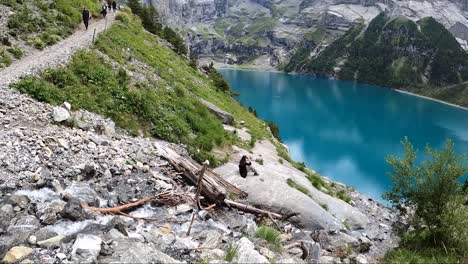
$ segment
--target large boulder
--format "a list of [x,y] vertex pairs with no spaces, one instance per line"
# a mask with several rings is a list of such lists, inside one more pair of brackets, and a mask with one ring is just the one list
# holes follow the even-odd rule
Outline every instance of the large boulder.
[[99,199],[97,194],[89,185],[89,184],[78,182],[73,182],[71,185],[66,188],[64,192],[68,194],[72,197],[76,199],[78,199],[85,202],[89,205],[94,206],[98,206],[99,204]]
[[244,237],[243,236],[240,240],[235,243],[235,245],[237,249],[237,254],[234,259],[234,263],[269,263],[269,261],[262,255],[256,250],[254,245],[248,238]]
[[52,117],[55,122],[62,122],[68,120],[70,117],[70,112],[66,109],[62,107],[54,107],[52,111]]
[[100,237],[94,235],[86,234],[79,234],[72,248],[72,253],[71,260],[76,262],[83,263],[93,263],[97,261],[97,258],[101,250],[101,243],[102,241]]
[[16,243],[22,243],[26,241],[30,235],[38,229],[39,229],[40,225],[40,224],[39,220],[35,217],[30,215],[26,215],[21,217],[17,220],[15,224],[8,227],[7,231],[14,239]]
[[15,263],[25,258],[31,254],[33,250],[31,248],[23,246],[15,246],[17,247],[13,247],[10,251],[8,251],[2,261],[2,263],[6,263],[7,264],[11,263]]
[[[352,228],[357,228],[364,227],[368,222],[367,217],[358,210],[346,202],[317,190],[309,181],[306,174],[295,168],[285,160],[281,163],[277,161],[281,158],[277,155],[276,148],[271,142],[264,140],[257,143],[252,151],[254,154],[253,160],[257,157],[263,159],[263,165],[254,162],[253,166],[259,172],[260,176],[248,176],[245,178],[240,177],[238,170],[238,163],[243,155],[251,156],[252,154],[239,148],[235,148],[235,152],[227,163],[222,166],[214,170],[230,182],[248,193],[249,204],[278,212],[284,215],[294,215],[289,220],[296,223],[301,227],[312,230],[328,229],[341,230],[345,228],[342,222],[346,221]],[[307,195],[302,192],[291,187],[287,183],[288,178],[308,189],[309,195]],[[324,209],[320,204],[327,204],[328,210]]]
[[210,102],[206,101],[207,100],[200,99],[200,102],[204,105],[221,120],[223,124],[229,124],[227,125],[233,124],[234,120],[234,117],[229,113],[221,109]]

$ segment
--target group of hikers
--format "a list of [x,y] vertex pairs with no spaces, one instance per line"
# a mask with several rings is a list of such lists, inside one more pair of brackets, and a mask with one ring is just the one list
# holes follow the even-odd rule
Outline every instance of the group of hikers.
[[[104,18],[107,16],[107,13],[113,11],[114,13],[118,10],[116,9],[120,9],[120,4],[116,3],[118,2],[114,0],[105,0],[102,6],[100,13]],[[82,13],[82,17],[84,25],[87,31],[89,24],[89,20],[90,22],[91,16],[90,11],[85,7],[83,7]]]

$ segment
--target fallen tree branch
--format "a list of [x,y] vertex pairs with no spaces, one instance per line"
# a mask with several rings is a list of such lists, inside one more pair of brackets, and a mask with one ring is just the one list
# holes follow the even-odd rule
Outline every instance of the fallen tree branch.
[[115,207],[107,208],[89,207],[85,202],[81,202],[81,206],[85,209],[87,209],[93,211],[102,213],[115,214],[120,214],[124,211],[140,206],[148,202],[154,201],[158,199],[154,197],[146,197],[138,201]]
[[224,202],[227,205],[248,213],[258,214],[267,215],[278,219],[282,219],[283,217],[282,215],[272,212],[260,209],[259,209],[255,207],[240,203],[232,201],[232,200],[225,199]]
[[202,208],[199,197],[201,192],[203,188],[203,179],[205,171],[207,168],[209,164],[209,162],[207,161],[205,161],[201,170],[200,173],[197,183],[197,189],[195,197],[195,200],[197,204],[198,209]]
[[[220,204],[228,197],[246,197],[247,194],[214,172],[206,168],[201,184],[203,188],[200,193],[205,197],[208,202]],[[199,178],[197,174],[202,170],[202,166],[190,158],[179,155],[178,153],[168,146],[157,145],[159,155],[167,161],[177,172],[181,173],[182,177],[191,184],[199,186],[198,182]]]
[[177,193],[165,192],[157,195],[153,197],[146,197],[142,199],[135,202],[130,203],[119,206],[108,208],[104,208],[94,207],[88,206],[84,201],[80,201],[81,206],[85,209],[100,213],[119,215],[125,215],[124,212],[149,202],[157,201],[173,206],[179,204],[181,200],[186,200],[184,195]]
[[284,247],[286,249],[294,248],[295,247],[299,247],[302,251],[301,259],[305,260],[309,256],[309,252],[307,248],[304,244],[303,242],[294,242],[290,244],[289,244]]
[[280,226],[277,222],[278,221],[275,221],[270,212],[268,215],[268,216],[270,219],[275,225],[278,229],[280,231],[281,231],[281,227]]

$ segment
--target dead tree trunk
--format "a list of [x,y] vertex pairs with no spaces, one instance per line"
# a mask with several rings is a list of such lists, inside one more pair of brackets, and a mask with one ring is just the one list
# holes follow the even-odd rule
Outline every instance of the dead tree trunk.
[[223,201],[227,205],[243,211],[249,213],[255,214],[259,214],[266,215],[270,217],[279,219],[283,218],[282,215],[272,212],[260,209],[255,207],[240,203],[236,202],[227,199]]
[[[247,196],[247,194],[212,171],[207,169],[202,180],[203,189],[201,190],[202,194],[208,201],[219,204],[222,204],[227,197],[237,197],[242,198]],[[173,166],[175,170],[181,174],[187,181],[196,186],[199,178],[197,174],[201,171],[202,167],[201,165],[189,158],[180,155],[170,148],[158,145],[159,154]]]

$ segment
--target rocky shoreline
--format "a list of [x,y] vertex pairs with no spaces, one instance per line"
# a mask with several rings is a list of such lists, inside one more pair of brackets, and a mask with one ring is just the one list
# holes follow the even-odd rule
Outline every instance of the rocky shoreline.
[[[356,192],[352,193],[352,207],[360,211],[369,221],[365,227],[347,229],[309,230],[297,227],[288,221],[279,221],[283,250],[273,251],[264,240],[255,236],[258,225],[266,225],[271,220],[229,208],[221,207],[210,210],[203,210],[197,213],[189,237],[187,233],[192,214],[196,212],[196,205],[191,201],[196,189],[179,178],[173,167],[160,157],[159,147],[170,147],[182,155],[186,155],[183,147],[152,139],[131,137],[115,128],[112,121],[84,111],[72,112],[68,104],[56,108],[35,101],[10,89],[0,89],[0,258],[7,263],[131,262],[153,262],[164,263],[209,261],[213,263],[226,262],[226,253],[231,248],[238,248],[232,262],[266,263],[273,261],[284,263],[318,262],[325,263],[362,263],[373,262],[384,254],[387,249],[396,246],[398,239],[392,230],[392,225],[401,220],[396,214],[376,201]],[[111,207],[132,202],[164,192],[190,194],[185,198],[170,204],[152,202],[125,212],[130,215],[107,215],[84,209],[80,202],[97,207]],[[299,247],[285,247],[299,241],[308,246],[309,254],[305,259]]]

